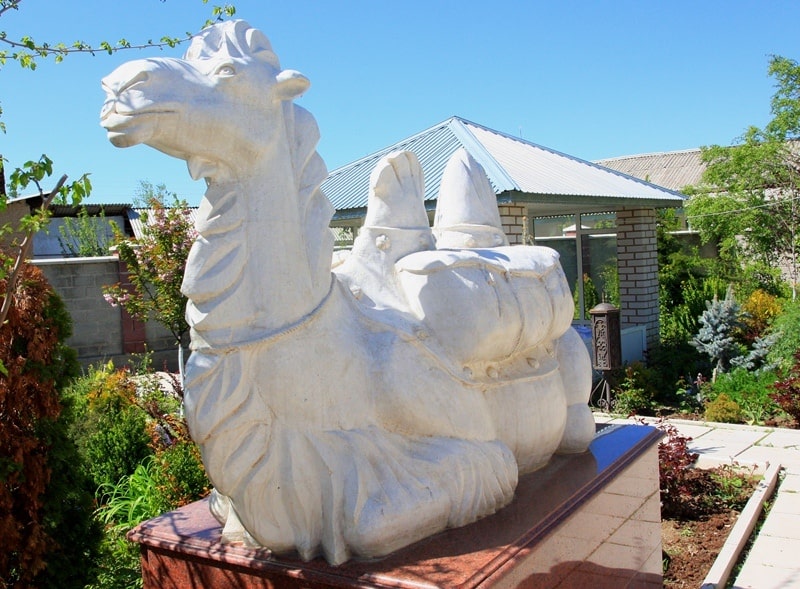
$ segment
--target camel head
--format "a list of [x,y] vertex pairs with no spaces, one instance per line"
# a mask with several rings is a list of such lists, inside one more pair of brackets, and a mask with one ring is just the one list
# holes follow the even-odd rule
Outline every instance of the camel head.
[[183,59],[169,58],[153,58],[137,60],[123,64],[101,81],[107,96],[101,112],[101,124],[107,131],[109,139],[117,148],[146,144],[167,154],[187,161],[191,177],[218,180],[244,174],[265,157],[270,157],[271,139],[286,136],[284,104],[302,94],[309,86],[308,79],[296,71],[282,69],[267,37],[242,20],[224,22],[205,29],[194,37]]

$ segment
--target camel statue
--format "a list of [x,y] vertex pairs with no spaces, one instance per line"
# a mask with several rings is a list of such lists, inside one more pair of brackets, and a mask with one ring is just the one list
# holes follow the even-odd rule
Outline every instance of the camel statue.
[[372,175],[366,221],[347,260],[332,270],[331,205],[319,188],[328,171],[315,149],[320,135],[314,117],[292,101],[308,89],[309,80],[296,71],[283,69],[266,36],[243,21],[229,21],[206,28],[193,39],[183,59],[151,58],[125,63],[102,81],[107,94],[100,120],[115,147],[144,144],[186,161],[192,178],[205,178],[208,187],[197,214],[197,237],[187,263],[182,289],[189,299],[186,316],[191,328],[191,354],[186,366],[185,413],[214,489],[209,505],[223,526],[222,541],[243,542],[310,559],[322,554],[331,564],[385,555],[448,527],[461,526],[494,513],[512,501],[519,475],[544,466],[555,452],[585,452],[595,431],[588,404],[591,372],[587,350],[571,326],[573,302],[556,253],[544,247],[509,246],[501,228],[495,197],[481,167],[465,152],[455,153],[442,180],[435,226],[430,228],[422,200],[422,170],[412,152],[392,153],[378,163]]

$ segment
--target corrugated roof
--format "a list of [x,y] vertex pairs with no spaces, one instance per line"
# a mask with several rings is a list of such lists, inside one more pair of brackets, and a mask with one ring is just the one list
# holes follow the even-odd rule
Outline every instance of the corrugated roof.
[[507,200],[535,203],[539,200],[546,201],[550,213],[558,204],[586,206],[590,202],[595,208],[606,203],[610,206],[647,202],[647,206],[679,206],[683,198],[680,194],[634,177],[493,130],[458,117],[452,117],[446,121],[331,172],[321,187],[337,210],[336,219],[362,215],[367,202],[369,177],[378,159],[394,151],[409,150],[417,155],[425,174],[425,200],[431,208],[436,199],[443,170],[451,155],[462,146],[484,167],[490,182],[499,198],[505,194]]
[[73,205],[57,204],[51,205],[50,210],[54,217],[76,217],[84,208],[89,216],[99,216],[101,213],[106,216],[121,216],[127,214],[127,211],[131,209],[131,204],[121,203],[111,203],[107,204],[89,204]]
[[682,190],[687,186],[700,184],[702,176],[706,166],[701,160],[701,152],[699,148],[679,151],[665,152],[626,156],[599,160],[594,163],[636,177],[673,190]]

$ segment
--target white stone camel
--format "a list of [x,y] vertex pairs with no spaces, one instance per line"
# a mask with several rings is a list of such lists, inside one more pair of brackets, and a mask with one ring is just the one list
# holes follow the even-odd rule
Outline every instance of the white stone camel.
[[223,539],[265,546],[277,553],[297,551],[305,560],[322,553],[334,565],[354,556],[379,557],[450,526],[461,526],[500,509],[512,500],[518,475],[545,465],[554,452],[584,452],[595,430],[587,404],[591,373],[587,351],[571,326],[572,300],[555,252],[541,247],[509,247],[500,227],[495,198],[481,168],[462,151],[455,155],[443,178],[436,224],[431,230],[423,207],[421,170],[413,153],[395,153],[380,161],[372,176],[367,219],[348,260],[332,272],[331,206],[319,187],[328,172],[315,149],[319,132],[311,114],[291,102],[310,85],[302,74],[281,68],[267,38],[243,21],[230,21],[207,28],[195,37],[183,59],[155,58],[127,62],[102,81],[107,94],[101,122],[114,146],[125,147],[141,143],[187,161],[192,178],[205,178],[208,188],[197,215],[198,237],[188,260],[183,286],[192,338],[186,385],[186,416],[213,485],[212,510],[224,525]]

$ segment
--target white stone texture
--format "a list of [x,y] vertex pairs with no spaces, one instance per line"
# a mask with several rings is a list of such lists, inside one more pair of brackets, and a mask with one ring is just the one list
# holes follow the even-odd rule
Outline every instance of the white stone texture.
[[291,102],[308,88],[310,82],[298,72],[283,70],[266,37],[241,20],[211,26],[194,38],[184,59],[155,58],[125,63],[103,81],[107,94],[101,120],[113,144],[124,147],[142,143],[187,161],[191,176],[205,179],[209,187],[197,213],[198,238],[190,253],[184,280],[193,350],[187,366],[186,417],[215,490],[211,509],[224,525],[223,539],[262,545],[278,553],[296,551],[307,560],[321,553],[332,563],[383,555],[451,526],[460,526],[492,513],[511,501],[519,474],[545,465],[554,452],[585,452],[595,430],[587,403],[591,385],[590,357],[571,325],[572,299],[556,253],[548,248],[507,246],[485,172],[464,151],[455,155],[442,182],[437,226],[428,228],[422,198],[423,174],[413,153],[399,152],[380,160],[372,175],[367,217],[349,257],[332,272],[331,206],[318,187],[328,172],[315,150],[319,135],[313,116]]

